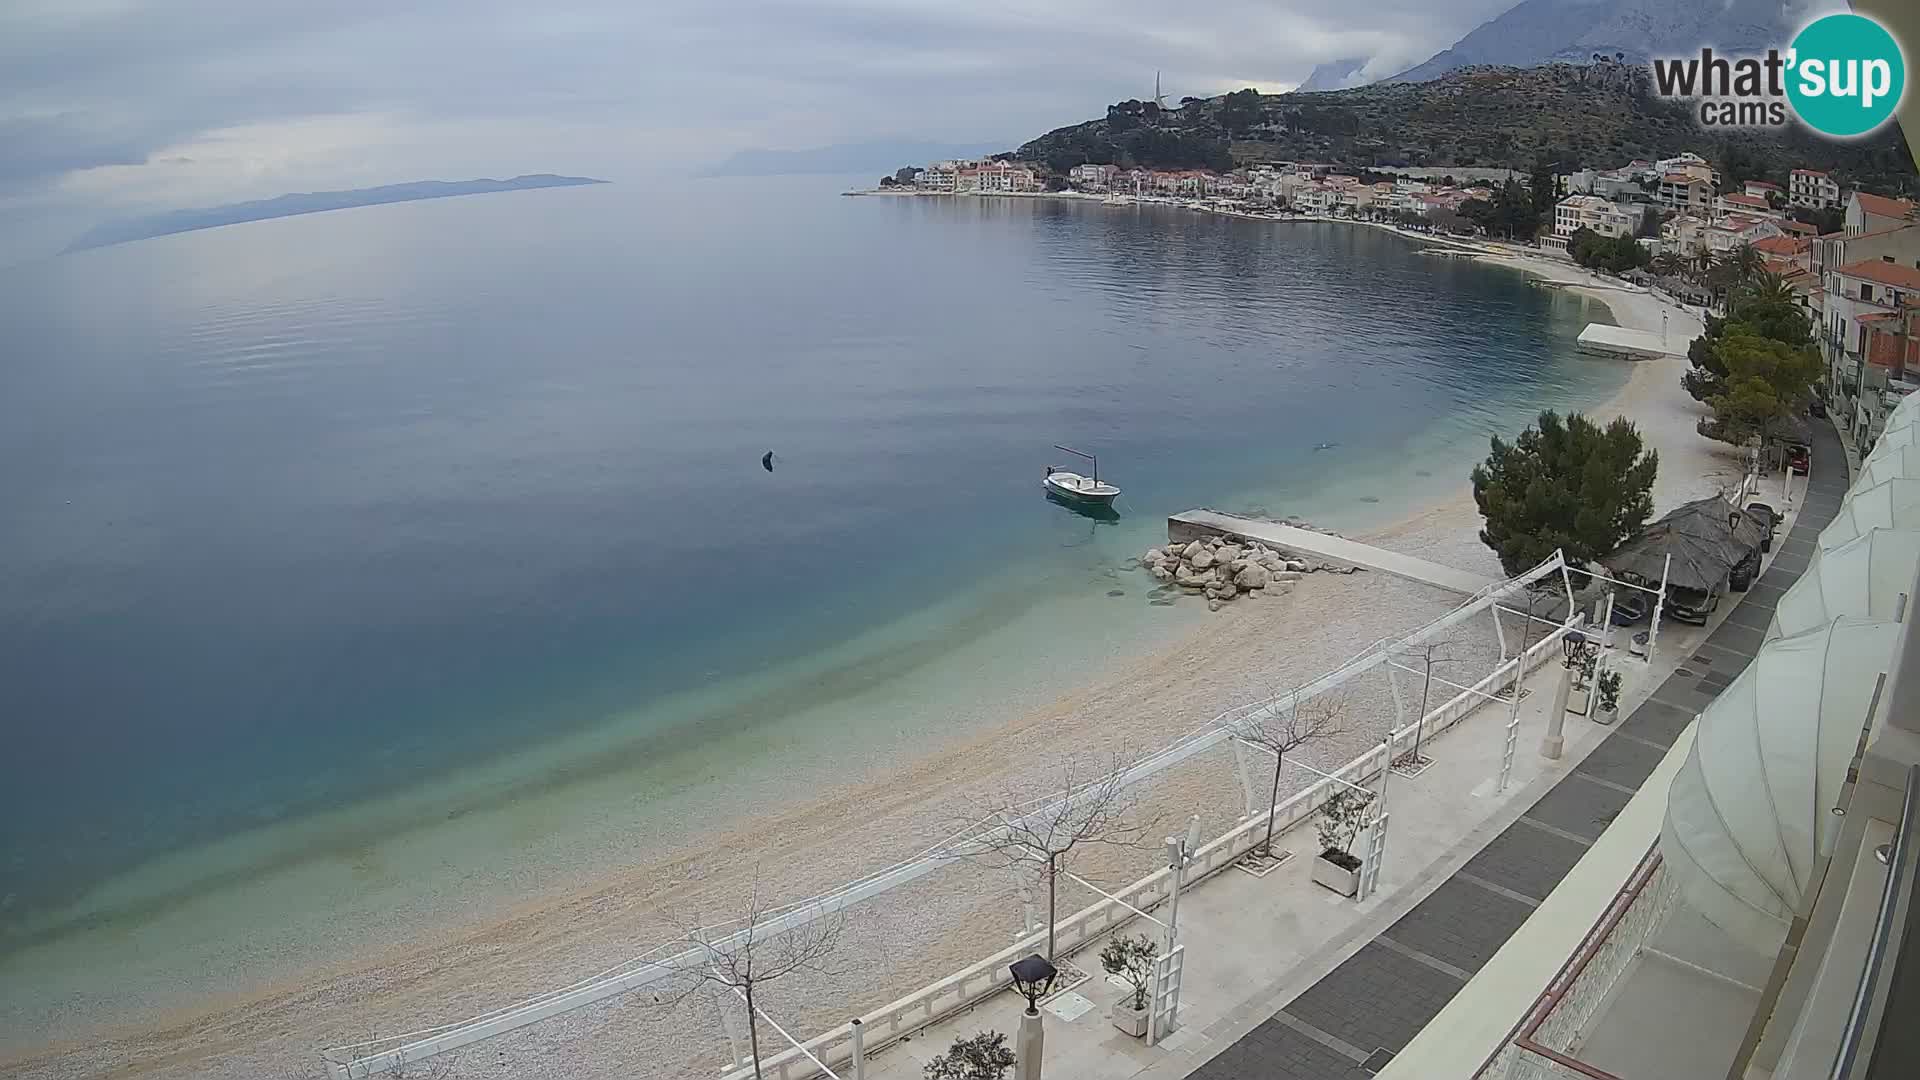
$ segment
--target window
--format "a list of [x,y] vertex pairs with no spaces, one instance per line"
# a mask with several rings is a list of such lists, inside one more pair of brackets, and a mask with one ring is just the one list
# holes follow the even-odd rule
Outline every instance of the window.
[[1873,288],[1871,284],[1862,283],[1860,287],[1860,294],[1859,298],[1863,301],[1871,302],[1873,299]]

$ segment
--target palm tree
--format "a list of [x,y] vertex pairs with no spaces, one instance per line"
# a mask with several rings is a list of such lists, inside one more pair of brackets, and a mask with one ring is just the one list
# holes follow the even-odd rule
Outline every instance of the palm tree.
[[1747,295],[1754,301],[1765,304],[1794,304],[1797,300],[1797,294],[1782,275],[1763,269],[1746,286]]
[[1654,258],[1652,265],[1654,272],[1663,277],[1672,277],[1681,273],[1685,268],[1685,260],[1673,252],[1663,252]]
[[1746,282],[1764,270],[1765,266],[1764,258],[1760,254],[1750,243],[1741,243],[1731,253],[1729,259],[1733,269],[1735,281]]
[[1695,276],[1704,285],[1719,261],[1711,250],[1702,248],[1694,258]]

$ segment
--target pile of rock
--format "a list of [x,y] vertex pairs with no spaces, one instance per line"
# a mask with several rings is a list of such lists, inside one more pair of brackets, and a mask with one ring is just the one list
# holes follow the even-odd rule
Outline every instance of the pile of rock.
[[1210,610],[1217,610],[1238,596],[1258,597],[1269,588],[1299,579],[1313,568],[1303,561],[1288,559],[1279,552],[1260,543],[1219,536],[1149,548],[1139,561],[1156,579],[1206,596]]

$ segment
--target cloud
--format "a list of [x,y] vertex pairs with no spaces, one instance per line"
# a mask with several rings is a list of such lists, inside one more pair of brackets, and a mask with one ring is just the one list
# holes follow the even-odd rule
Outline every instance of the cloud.
[[1511,0],[1391,0],[1344,10],[1297,0],[1222,0],[1198,10],[1157,0],[971,0],[560,0],[539,6],[519,0],[339,0],[301,5],[241,0],[18,0],[0,7],[0,205],[81,200],[108,206],[195,203],[343,184],[552,169],[625,175],[692,168],[747,146],[788,148],[880,136],[1013,142],[1096,113],[1105,102],[1149,93],[1157,70],[1174,96],[1295,85],[1320,61],[1362,55],[1381,67],[1411,63],[1442,47]]

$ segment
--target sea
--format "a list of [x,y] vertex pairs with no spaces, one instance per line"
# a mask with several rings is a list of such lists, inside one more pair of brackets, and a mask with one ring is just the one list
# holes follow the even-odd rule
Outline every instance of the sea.
[[[1515,434],[1543,404],[1599,403],[1625,382],[1622,367],[1575,356],[1573,337],[1606,308],[1366,226],[1253,221],[1181,210],[1038,198],[843,197],[844,177],[639,182],[456,198],[318,214],[160,238],[0,269],[0,971],[40,982],[20,994],[88,994],[108,957],[141,957],[129,979],[163,986],[176,970],[230,988],[310,944],[346,949],[359,932],[552,888],[551,869],[642,851],[700,822],[749,812],[992,724],[1208,617],[1200,604],[1157,604],[1124,562],[1163,536],[1167,514],[1202,505],[1361,531],[1461,487],[1491,434]],[[1123,489],[1114,518],[1086,516],[1043,497],[1043,470],[1083,464],[1055,444],[1097,455],[1100,476]]]

